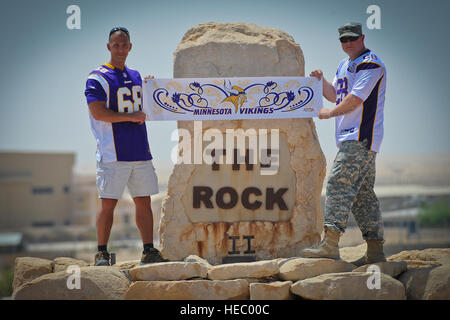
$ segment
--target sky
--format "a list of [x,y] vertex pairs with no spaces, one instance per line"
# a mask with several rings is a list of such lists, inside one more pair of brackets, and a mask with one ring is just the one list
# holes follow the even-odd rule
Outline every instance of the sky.
[[[314,69],[322,69],[326,78],[332,80],[339,62],[346,57],[338,41],[337,28],[348,21],[362,22],[366,46],[374,51],[385,63],[387,72],[387,87],[384,114],[385,133],[380,155],[413,154],[450,154],[450,125],[450,94],[448,76],[450,61],[447,56],[450,48],[449,31],[450,1],[387,1],[343,0],[339,1],[259,0],[236,1],[172,0],[163,1],[69,0],[41,0],[37,1],[7,0],[1,2],[0,23],[2,32],[0,58],[3,63],[1,83],[0,130],[0,151],[21,151],[72,152],[76,154],[75,173],[95,173],[95,141],[91,131],[84,91],[87,74],[101,64],[109,61],[109,52],[105,49],[109,31],[113,26],[125,26],[130,30],[133,48],[128,57],[127,66],[139,70],[142,76],[150,74],[158,78],[173,78],[173,54],[184,33],[192,26],[206,22],[243,22],[281,29],[290,34],[301,47],[304,55],[306,76]],[[170,155],[176,143],[169,138],[176,127],[176,121],[147,122],[150,144],[156,169],[165,176],[159,178],[165,181],[172,165]],[[314,118],[322,150],[327,158],[333,158],[337,151],[334,140],[334,120],[321,120]],[[365,11],[372,4],[378,5],[381,11],[381,28],[369,30],[366,23],[370,15]],[[70,15],[66,11],[70,5],[78,5],[81,11],[80,29],[68,29],[66,23]],[[324,106],[333,107],[325,99]]]

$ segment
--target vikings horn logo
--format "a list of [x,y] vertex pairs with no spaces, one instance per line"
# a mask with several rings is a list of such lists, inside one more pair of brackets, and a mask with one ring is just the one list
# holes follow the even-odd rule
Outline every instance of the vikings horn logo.
[[231,102],[235,107],[235,112],[237,112],[238,108],[242,106],[247,100],[246,94],[244,90],[240,87],[239,86],[235,86],[231,87],[231,83],[229,79],[227,84],[225,80],[224,83],[224,87],[225,89],[229,94],[230,95],[221,102]]

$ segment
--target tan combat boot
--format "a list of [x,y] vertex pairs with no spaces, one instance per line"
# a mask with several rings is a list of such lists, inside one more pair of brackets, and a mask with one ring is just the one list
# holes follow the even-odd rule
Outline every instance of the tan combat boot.
[[340,260],[340,256],[338,244],[340,236],[340,232],[335,232],[326,227],[325,228],[325,234],[323,240],[317,245],[311,248],[302,249],[301,254],[302,256],[308,258],[328,258],[338,260]]
[[385,262],[386,260],[383,250],[383,246],[384,240],[378,239],[369,239],[371,240],[366,240],[367,244],[367,248],[366,253],[364,256],[357,260],[352,262],[351,263],[359,267],[360,266],[368,264],[373,264],[379,262]]

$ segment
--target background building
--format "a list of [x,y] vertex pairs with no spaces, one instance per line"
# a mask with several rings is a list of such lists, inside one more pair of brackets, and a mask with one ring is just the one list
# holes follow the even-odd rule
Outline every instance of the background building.
[[72,191],[72,174],[75,157],[75,153],[39,153],[17,152],[0,152],[0,229],[4,230],[21,228],[33,226],[49,226],[69,224],[72,213],[73,200]]
[[[96,175],[81,175],[79,174],[74,176],[73,191],[74,196],[73,213],[71,217],[71,223],[75,225],[95,226],[96,214],[101,206],[101,201],[98,196],[98,192],[96,184]],[[135,218],[135,207],[134,202],[126,187],[125,190],[118,202],[114,211],[114,226],[129,226],[136,227]],[[151,196],[151,204],[155,228],[157,233],[161,211],[162,200],[166,194],[165,190],[162,192]]]

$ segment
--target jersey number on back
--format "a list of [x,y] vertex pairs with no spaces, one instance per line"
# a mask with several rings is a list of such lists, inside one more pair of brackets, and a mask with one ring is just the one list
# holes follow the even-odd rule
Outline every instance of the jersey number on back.
[[120,87],[117,91],[118,100],[117,98],[118,105],[118,111],[124,113],[131,113],[136,112],[141,110],[142,101],[141,94],[141,86],[133,86],[131,93],[129,88],[125,87]]
[[345,78],[341,78],[337,79],[337,83],[336,100],[336,105],[338,105],[345,97],[348,93],[348,81],[347,77],[343,77]]

